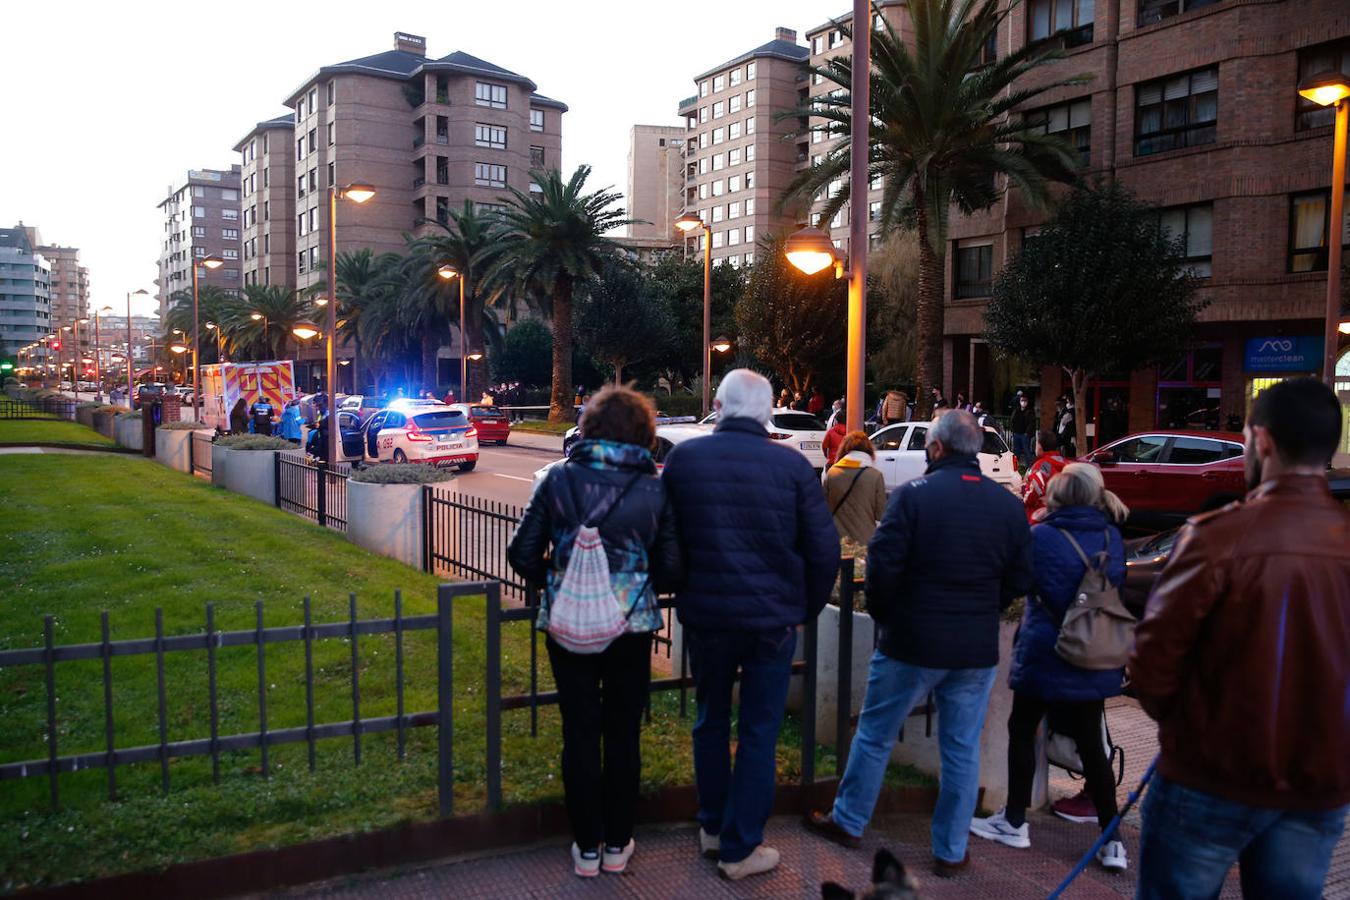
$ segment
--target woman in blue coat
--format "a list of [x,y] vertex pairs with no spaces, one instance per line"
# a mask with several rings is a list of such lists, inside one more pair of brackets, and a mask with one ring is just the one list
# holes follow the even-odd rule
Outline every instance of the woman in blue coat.
[[[989,818],[972,820],[971,833],[1020,849],[1031,846],[1025,808],[1029,805],[1035,766],[1035,737],[1041,721],[1048,713],[1060,731],[1075,741],[1083,766],[1087,792],[1096,807],[1099,826],[1104,829],[1116,815],[1115,784],[1101,736],[1104,700],[1122,693],[1123,669],[1087,670],[1066,662],[1054,651],[1060,625],[1087,569],[1073,542],[1089,560],[1107,549],[1109,582],[1119,587],[1125,576],[1124,547],[1117,525],[1129,512],[1117,496],[1106,490],[1100,470],[1087,463],[1071,463],[1049,481],[1044,501],[1050,513],[1032,529],[1035,582],[1015,641],[1010,678],[1014,699],[1009,722],[1007,807]],[[1096,857],[1105,868],[1118,871],[1127,868],[1125,849],[1118,839],[1104,844]]]

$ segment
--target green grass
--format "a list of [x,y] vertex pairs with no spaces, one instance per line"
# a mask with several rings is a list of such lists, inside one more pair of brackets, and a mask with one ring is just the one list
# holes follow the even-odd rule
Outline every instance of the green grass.
[[527,420],[519,422],[512,423],[512,430],[525,432],[547,434],[563,435],[575,425],[571,422],[557,423],[540,420]]
[[[42,645],[42,615],[54,615],[57,643],[99,640],[99,611],[109,610],[113,640],[154,635],[154,608],[162,608],[166,635],[201,632],[206,602],[214,602],[219,629],[252,629],[255,601],[264,600],[267,626],[301,623],[301,598],[312,596],[314,622],[345,620],[349,592],[356,592],[361,617],[390,616],[394,590],[401,589],[407,615],[434,612],[437,579],[357,548],[340,535],[135,456],[0,456],[0,506],[15,526],[0,533],[0,650]],[[213,786],[206,758],[172,760],[170,794],[161,796],[157,764],[118,767],[119,801],[109,803],[102,769],[61,775],[61,809],[51,811],[45,777],[5,782],[0,794],[0,892],[164,865],[436,818],[436,730],[410,730],[406,760],[397,760],[392,734],[365,737],[363,765],[354,767],[350,737],[320,742],[316,773],[309,772],[304,744],[271,748],[272,777],[262,778],[257,751],[225,755],[220,786]],[[456,810],[481,810],[485,793],[483,604],[471,597],[455,611]],[[540,711],[539,738],[530,738],[528,710],[503,715],[503,794],[508,805],[560,798],[560,726],[555,708]],[[46,696],[42,667],[0,669],[0,762],[45,758]],[[60,754],[103,749],[101,662],[59,663],[56,684]],[[651,724],[643,729],[644,787],[691,783],[690,720],[679,718],[677,694],[654,696]],[[114,658],[111,671],[118,747],[157,742],[154,656]],[[207,736],[208,708],[204,652],[177,652],[165,656],[168,735],[170,741]],[[221,734],[256,730],[258,722],[256,655],[250,646],[218,651]],[[304,725],[303,644],[269,645],[265,658],[269,728]],[[350,644],[333,638],[315,644],[316,722],[350,719]],[[360,638],[361,715],[369,717],[395,713],[393,639],[384,635]],[[406,710],[412,712],[436,709],[436,652],[432,631],[405,635]],[[507,692],[523,692],[528,686],[529,631],[522,622],[503,625],[503,675]],[[800,773],[799,735],[790,718],[779,746],[780,779],[790,780]],[[931,783],[911,771],[895,770],[889,783]],[[540,690],[552,688],[541,640]],[[817,772],[833,771],[833,755],[819,750]]]
[[28,442],[115,447],[116,443],[92,429],[74,422],[50,420],[7,420],[0,420],[0,444],[15,444]]

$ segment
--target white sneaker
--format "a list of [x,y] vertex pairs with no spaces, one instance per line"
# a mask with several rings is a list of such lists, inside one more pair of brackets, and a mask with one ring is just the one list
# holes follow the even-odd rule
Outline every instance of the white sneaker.
[[571,847],[572,858],[574,863],[574,872],[578,877],[589,878],[598,876],[600,870],[601,860],[600,849],[594,848],[582,851],[574,841]]
[[720,853],[720,837],[717,835],[710,835],[700,827],[698,836],[699,840],[700,852],[703,857],[716,860]]
[[1014,848],[1025,849],[1031,846],[1029,835],[1029,824],[1025,822],[1019,827],[1014,827],[1007,821],[1004,810],[1000,810],[988,818],[972,818],[970,826],[970,832],[980,837],[998,842]]
[[780,858],[779,852],[775,849],[761,844],[754,849],[751,854],[744,859],[735,863],[719,862],[718,866],[719,874],[723,878],[734,881],[750,876],[765,873],[772,870],[778,865]]
[[624,871],[635,849],[635,841],[631,839],[624,847],[618,848],[605,845],[603,850],[601,867],[606,873],[618,874]]
[[1117,872],[1126,870],[1128,865],[1126,852],[1122,842],[1117,840],[1113,840],[1105,843],[1095,856],[1104,869]]

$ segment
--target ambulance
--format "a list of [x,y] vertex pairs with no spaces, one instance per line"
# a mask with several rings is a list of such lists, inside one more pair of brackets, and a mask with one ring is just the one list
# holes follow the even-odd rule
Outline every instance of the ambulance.
[[202,421],[222,431],[230,430],[230,412],[239,400],[243,398],[246,411],[260,399],[265,399],[271,406],[278,419],[286,403],[297,396],[291,360],[230,363],[202,366]]

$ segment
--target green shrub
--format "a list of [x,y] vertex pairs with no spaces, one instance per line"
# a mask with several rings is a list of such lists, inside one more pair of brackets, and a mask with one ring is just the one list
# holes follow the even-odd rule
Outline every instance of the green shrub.
[[157,427],[162,430],[181,431],[204,430],[214,430],[211,426],[193,421],[183,420],[179,420],[163,424]]
[[671,395],[657,393],[653,395],[653,400],[659,412],[668,417],[685,416],[699,416],[701,412],[701,396],[678,393]]
[[77,409],[93,409],[100,408],[103,404],[92,401],[82,401],[77,405]]
[[453,479],[453,472],[423,464],[407,463],[405,464],[383,464],[360,469],[352,473],[351,480],[363,483],[378,484],[426,484],[443,482]]
[[295,445],[279,437],[253,434],[241,434],[222,437],[215,441],[216,445],[226,449],[235,450],[255,450],[262,451],[295,449]]
[[123,410],[118,414],[118,418],[127,419],[139,420],[143,417],[141,408],[134,410]]
[[123,408],[118,406],[107,404],[100,404],[95,407],[95,413],[110,413],[115,415],[123,412]]

